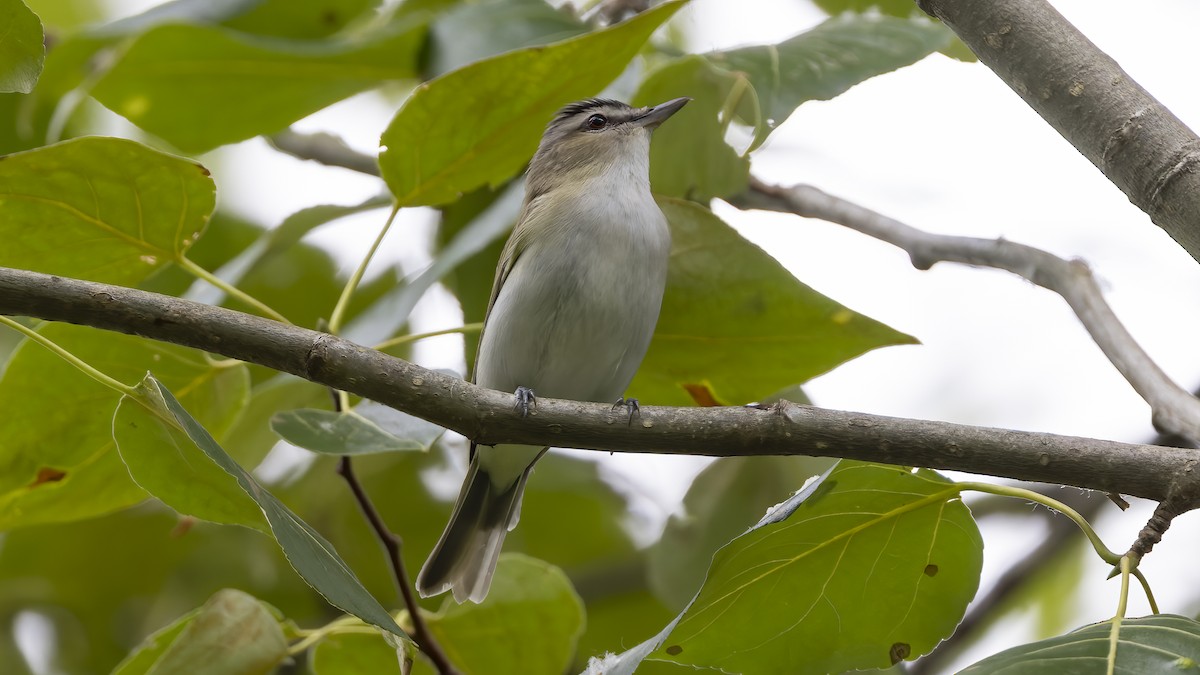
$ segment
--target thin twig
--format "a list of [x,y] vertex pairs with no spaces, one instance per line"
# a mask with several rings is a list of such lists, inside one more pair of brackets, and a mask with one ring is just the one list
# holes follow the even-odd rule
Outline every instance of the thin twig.
[[1079,260],[1066,260],[1036,248],[1003,240],[931,234],[807,185],[784,187],[770,185],[752,179],[751,190],[733,201],[736,206],[786,212],[836,223],[892,244],[906,251],[915,267],[926,270],[937,262],[946,261],[1006,270],[1061,295],[1072,309],[1092,338],[1117,369],[1151,407],[1156,428],[1200,440],[1200,400],[1172,381],[1138,344],[1121,323],[1104,299],[1100,288],[1087,265]]
[[[336,472],[344,478],[351,490],[360,508],[387,554],[392,568],[393,577],[409,613],[413,626],[412,636],[417,646],[427,656],[440,675],[460,675],[458,671],[448,658],[430,631],[423,617],[421,608],[414,594],[402,557],[403,539],[389,529],[355,474],[350,455],[340,457]],[[337,391],[331,389],[335,409],[340,412],[342,408],[342,400]]]

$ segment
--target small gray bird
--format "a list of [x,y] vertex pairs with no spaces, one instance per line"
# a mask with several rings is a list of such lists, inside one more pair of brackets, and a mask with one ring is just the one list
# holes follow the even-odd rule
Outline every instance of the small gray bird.
[[[546,397],[584,401],[627,403],[621,398],[647,350],[658,317],[666,280],[670,240],[666,219],[651,195],[648,170],[651,132],[691,99],[681,97],[653,107],[635,108],[615,100],[591,99],[564,106],[548,126],[527,172],[526,194],[519,219],[500,256],[475,366],[474,383],[491,389],[516,392],[517,405],[527,412],[535,394]],[[547,448],[521,445],[472,446],[470,466],[447,527],[416,580],[423,598],[452,590],[455,600],[481,602],[487,595],[505,535],[518,523],[523,490],[531,469]]]

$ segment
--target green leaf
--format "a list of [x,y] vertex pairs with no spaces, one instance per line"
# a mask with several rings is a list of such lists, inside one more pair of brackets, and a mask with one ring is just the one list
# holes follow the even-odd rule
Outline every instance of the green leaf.
[[0,34],[0,92],[29,93],[34,89],[45,59],[43,28],[38,16],[26,6],[22,0],[0,0],[0,26],[4,27]]
[[482,604],[469,603],[461,605],[449,602],[439,614],[429,618],[430,629],[449,657],[466,675],[561,675],[568,666],[584,624],[583,604],[566,576],[560,569],[542,561],[518,554],[506,553],[501,556],[488,596]]
[[462,4],[450,10],[433,22],[430,37],[429,75],[434,76],[441,75],[475,61],[515,49],[541,45],[574,37],[587,31],[587,27],[570,10],[553,8],[543,0],[486,0],[479,3]]
[[201,425],[186,411],[169,391],[150,374],[138,386],[139,395],[154,409],[166,409],[171,418],[162,422],[180,426],[192,441],[215,463],[235,478],[244,491],[254,499],[265,514],[274,535],[294,569],[332,605],[397,636],[408,638],[378,601],[370,595],[328,542],[256,481],[252,476],[233,461]]
[[0,158],[0,236],[6,244],[0,248],[0,265],[123,285],[135,285],[169,262],[179,260],[203,230],[214,207],[215,187],[206,169],[195,162],[161,153],[135,142],[116,138],[86,137]]
[[[683,6],[684,0],[671,0],[612,27],[546,46],[526,48],[480,61],[421,85],[405,103],[381,137],[380,165],[383,177],[401,206],[434,205],[454,201],[460,194],[488,183],[494,187],[516,173],[530,158],[548,121],[561,105],[596,93],[620,74],[656,28]],[[484,102],[465,106],[464,101]]]
[[446,430],[436,425],[376,403],[365,401],[347,413],[310,409],[290,410],[278,413],[271,419],[271,428],[283,439],[294,445],[315,452],[334,455],[354,455],[402,451],[427,451],[432,444]]
[[[1163,614],[1122,620],[1114,672],[1125,675],[1156,673],[1194,672],[1200,669],[1200,623],[1185,616]],[[1111,620],[1083,627],[1065,635],[1015,647],[987,658],[961,671],[962,675],[1008,674],[1033,675],[1058,675],[1062,673],[1103,673],[1109,652]]]
[[900,17],[924,16],[924,12],[915,3],[908,0],[812,0],[815,5],[830,15],[837,15],[849,12],[858,14],[876,11],[889,16]]
[[[143,501],[147,494],[133,482],[114,446],[111,421],[121,395],[98,383],[40,345],[26,340],[15,352],[0,382],[0,439],[0,529],[94,517]],[[219,434],[228,429],[241,410],[245,392],[245,366],[216,369],[197,351],[127,335],[64,324],[46,324],[39,333],[120,382],[136,382],[151,368],[169,385],[184,393],[183,400],[195,409],[199,418]]]
[[799,282],[773,258],[738,234],[706,208],[676,199],[658,200],[671,225],[672,248],[667,287],[654,339],[629,391],[644,402],[665,405],[685,405],[693,403],[748,403],[823,373],[841,363],[877,347],[915,342],[912,338],[850,310]]
[[252,9],[226,20],[223,24],[236,30],[259,35],[301,39],[314,39],[323,38],[337,32],[356,19],[366,16],[380,4],[380,0],[260,0]]
[[713,553],[731,540],[744,533],[772,506],[786,499],[809,478],[824,473],[833,463],[833,459],[797,457],[732,457],[715,460],[696,477],[683,500],[684,513],[670,518],[661,538],[649,552],[648,580],[655,593],[677,612],[683,610],[704,582]]
[[723,197],[741,192],[747,184],[749,173],[749,158],[740,155],[724,141],[726,125],[719,118],[728,101],[739,96],[754,96],[744,82],[744,76],[717,69],[705,57],[691,55],[670,62],[649,75],[633,97],[634,106],[654,105],[678,97],[689,96],[694,100],[655,131],[651,149],[651,182],[654,192],[665,196],[685,198],[704,203],[715,197]]
[[[122,397],[112,422],[112,436],[131,476],[137,484],[179,513],[217,523],[241,525],[269,533],[269,529],[256,502],[244,492],[233,477],[216,464],[207,460],[203,453],[181,428],[169,423],[172,414],[159,403],[156,392],[144,380],[139,386],[138,398]],[[239,410],[248,398],[249,380],[245,367],[241,365],[238,396],[235,404]]]
[[415,77],[417,56],[424,39],[425,25],[419,21],[389,27],[363,38],[316,42],[262,38],[217,27],[181,24],[160,26],[140,36],[96,85],[91,93],[105,106],[183,150],[195,153],[282,129],[297,120],[342,99],[387,81]]
[[739,672],[804,674],[890,667],[897,662],[925,654],[953,631],[978,587],[983,541],[954,484],[932,471],[843,461],[802,495],[769,515],[754,529],[718,551],[702,590],[651,658]]
[[268,673],[288,657],[288,646],[279,622],[271,609],[252,596],[234,589],[223,589],[212,596],[202,607],[149,637],[140,648],[118,666],[112,675],[256,675]]
[[753,148],[761,144],[770,132],[789,117],[796,107],[805,101],[831,99],[866,79],[909,65],[950,44],[953,34],[944,25],[922,18],[902,18],[873,14],[847,14],[829,19],[811,30],[776,45],[753,46],[707,55],[713,62],[727,70],[740,72],[749,77],[758,97],[764,119],[759,121]]
[[314,675],[401,675],[397,652],[378,635],[342,633],[332,635],[320,641],[312,651],[311,666]]

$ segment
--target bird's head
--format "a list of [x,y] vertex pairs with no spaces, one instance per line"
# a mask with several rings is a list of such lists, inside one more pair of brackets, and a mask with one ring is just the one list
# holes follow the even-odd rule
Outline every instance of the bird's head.
[[652,131],[692,99],[683,96],[658,105],[636,108],[615,100],[595,98],[572,103],[562,108],[548,126],[530,166],[528,176],[530,197],[564,184],[581,183],[606,171],[625,170],[641,172],[642,177],[647,175],[650,137]]

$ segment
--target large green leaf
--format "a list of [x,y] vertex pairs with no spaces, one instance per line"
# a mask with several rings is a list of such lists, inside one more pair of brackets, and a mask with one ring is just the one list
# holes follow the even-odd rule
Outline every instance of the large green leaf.
[[495,186],[515,174],[531,158],[543,129],[557,109],[570,101],[595,94],[622,72],[654,30],[678,10],[686,0],[671,0],[615,26],[542,47],[526,48],[480,61],[419,86],[382,134],[380,162],[383,177],[401,206],[434,205],[453,201],[462,193],[487,184]]
[[[171,414],[164,408],[153,409],[145,402],[154,400],[154,392],[143,381],[141,397],[122,397],[112,423],[112,436],[134,482],[179,513],[218,523],[242,525],[270,533],[261,511],[253,499],[245,493],[231,475],[205,457],[182,429],[164,422]],[[241,366],[240,399],[237,403],[238,408],[245,404],[249,390],[248,375]]]
[[416,74],[416,60],[425,35],[424,23],[416,21],[392,26],[362,38],[316,42],[257,37],[218,27],[180,24],[160,26],[140,36],[96,85],[91,93],[102,103],[139,126],[192,153],[280,130],[295,121],[337,101],[390,80],[410,78]]
[[690,55],[668,63],[648,76],[632,99],[635,105],[653,105],[678,97],[689,96],[694,100],[655,131],[651,149],[651,184],[655,194],[685,198],[705,203],[715,197],[723,197],[741,192],[747,184],[749,173],[749,158],[738,154],[725,140],[726,125],[719,118],[726,107],[738,108],[736,98],[753,96],[753,92],[744,83],[744,76],[721,70],[701,56]]
[[[120,395],[86,376],[44,347],[27,340],[16,350],[0,382],[0,439],[0,529],[86,518],[124,508],[145,498],[145,492],[132,481],[114,446],[111,423]],[[152,368],[163,381],[183,393],[182,398],[215,433],[222,434],[234,422],[244,403],[247,383],[244,365],[216,369],[197,351],[120,334],[64,324],[48,324],[38,332],[118,381],[136,382]]]
[[365,16],[380,4],[381,0],[261,0],[252,9],[223,21],[224,25],[240,31],[260,35],[305,39],[314,39],[326,37],[340,30],[350,23]]
[[429,627],[451,660],[467,675],[561,675],[569,665],[584,624],[583,604],[565,574],[556,567],[531,557],[508,553],[501,556],[488,596],[482,604],[447,602],[444,610],[429,619]]
[[978,586],[983,544],[977,528],[954,485],[933,471],[843,461],[763,517],[751,530],[717,552],[705,584],[688,608],[657,635],[626,652],[589,661],[586,675],[631,675],[645,659],[731,672],[801,675],[888,667],[926,653],[953,631]]
[[[1200,623],[1185,616],[1162,614],[1122,620],[1113,672],[1122,675],[1139,675],[1153,673],[1188,673],[1200,669]],[[962,675],[1059,675],[1065,673],[1104,673],[1110,651],[1111,620],[1086,626],[1065,635],[1012,648],[987,658],[961,671]]]
[[671,516],[659,542],[650,550],[648,576],[651,587],[660,598],[676,611],[682,611],[703,584],[713,553],[753,525],[769,507],[782,501],[802,486],[806,479],[824,472],[832,465],[833,459],[797,457],[731,457],[716,460],[697,476],[683,500],[684,514]]
[[566,8],[555,9],[543,0],[487,0],[477,3],[464,3],[448,11],[432,23],[428,72],[432,76],[441,75],[472,62],[514,49],[534,46],[571,38],[586,32],[586,25]]
[[260,675],[270,672],[288,657],[288,646],[279,620],[270,608],[257,599],[239,590],[225,589],[217,592],[201,607],[147,638],[143,645],[116,668],[112,675]]
[[202,232],[215,204],[215,188],[206,168],[192,161],[161,153],[133,141],[115,138],[86,137],[11,155],[0,160],[0,255],[0,265],[124,285],[134,285],[165,265],[180,258]]
[[4,27],[0,32],[0,92],[11,92],[28,93],[33,90],[43,66],[45,55],[42,24],[37,15],[26,6],[22,0],[0,0],[0,26]]
[[706,208],[680,200],[660,199],[659,203],[670,222],[673,241],[667,287],[658,324],[648,353],[629,390],[644,402],[666,405],[715,402],[738,404],[758,400],[784,388],[809,379],[867,351],[882,346],[915,342],[912,338],[853,311],[805,286],[765,252],[748,242]]
[[742,672],[799,675],[886,667],[928,652],[953,631],[977,588],[982,561],[982,539],[954,484],[931,471],[842,461],[789,513],[768,515],[760,526],[721,549],[715,556],[704,587],[651,658]]
[[717,64],[729,70],[743,73],[750,78],[760,103],[763,118],[759,123],[753,148],[762,143],[770,132],[789,117],[796,107],[805,101],[831,99],[866,79],[909,65],[950,44],[954,35],[943,25],[924,18],[899,18],[875,14],[847,14],[829,19],[813,29],[776,45],[751,46],[707,55]]
[[223,450],[212,437],[181,405],[171,393],[150,374],[137,387],[138,401],[156,413],[156,423],[180,427],[202,453],[188,452],[201,460],[205,456],[229,474],[258,505],[266,517],[272,533],[295,570],[331,604],[396,636],[407,637],[377,600],[367,592],[354,574],[329,543],[322,536],[264,488]]

